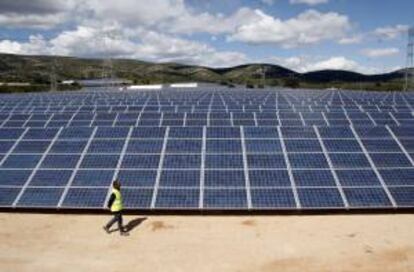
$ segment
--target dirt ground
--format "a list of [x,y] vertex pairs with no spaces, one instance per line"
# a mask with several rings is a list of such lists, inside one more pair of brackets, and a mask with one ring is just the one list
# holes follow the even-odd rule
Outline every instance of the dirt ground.
[[256,271],[270,272],[279,271],[316,271],[320,272],[365,271],[379,272],[394,271],[414,271],[414,215],[278,216],[145,216],[126,216],[124,221],[129,222],[130,236],[122,237],[116,232],[108,235],[101,229],[110,216],[69,215],[14,214],[0,214],[0,271],[61,271],[65,272],[98,271],[166,271],[170,272],[195,271],[235,271],[239,272]]

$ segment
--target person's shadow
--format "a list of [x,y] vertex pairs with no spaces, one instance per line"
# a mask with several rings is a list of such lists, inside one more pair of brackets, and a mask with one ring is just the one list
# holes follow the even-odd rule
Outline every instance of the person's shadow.
[[[147,220],[147,217],[141,217],[129,221],[124,227],[126,232],[130,232],[131,231],[135,228],[139,226],[141,224],[146,220]],[[117,228],[110,230],[110,233],[115,232],[120,230]]]
[[130,221],[128,223],[125,227],[125,230],[128,232],[132,231],[132,230],[138,226],[146,220],[147,220],[147,217],[140,217],[142,218],[137,218]]

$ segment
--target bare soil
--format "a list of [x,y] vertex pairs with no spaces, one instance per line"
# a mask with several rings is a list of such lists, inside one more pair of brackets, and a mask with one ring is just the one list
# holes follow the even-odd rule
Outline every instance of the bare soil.
[[164,271],[173,272],[196,271],[273,272],[307,271],[328,272],[362,271],[377,272],[414,271],[414,215],[366,215],[286,216],[125,216],[124,220],[131,227],[130,236],[122,238],[117,231],[107,235],[101,228],[111,217],[99,215],[59,215],[2,213],[0,217],[0,271],[43,271],[81,272],[86,271]]

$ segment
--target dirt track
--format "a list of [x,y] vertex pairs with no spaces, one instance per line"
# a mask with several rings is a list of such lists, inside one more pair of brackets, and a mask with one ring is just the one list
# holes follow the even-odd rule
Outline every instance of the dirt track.
[[135,226],[128,237],[120,237],[118,233],[106,234],[100,227],[110,218],[106,216],[65,215],[0,214],[0,271],[61,271],[65,272],[96,271],[170,271],[236,271],[240,272],[255,271],[271,272],[278,271],[319,271],[370,271],[374,272],[399,271],[414,271],[414,215],[305,216],[209,217],[192,216],[182,217],[165,216],[149,217],[142,221],[138,216],[127,216],[125,221],[132,221]]

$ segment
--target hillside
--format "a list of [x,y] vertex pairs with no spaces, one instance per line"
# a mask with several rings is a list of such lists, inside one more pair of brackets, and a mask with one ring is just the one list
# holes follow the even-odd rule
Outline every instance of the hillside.
[[[226,68],[213,68],[173,63],[155,63],[125,59],[113,59],[112,64],[115,77],[130,79],[137,83],[151,83],[193,81],[205,82],[242,84],[251,85],[258,85],[263,84],[261,70],[266,69],[266,85],[277,86],[321,88],[336,86],[351,88],[363,86],[368,89],[400,89],[405,72],[401,70],[386,74],[374,75],[366,75],[349,71],[333,70],[327,70],[304,73],[299,73],[277,65],[267,64],[249,64]],[[28,82],[36,84],[48,84],[50,79],[50,72],[55,69],[58,80],[99,78],[103,77],[104,60],[98,59],[68,57],[32,56],[5,54],[0,54],[0,82]]]

